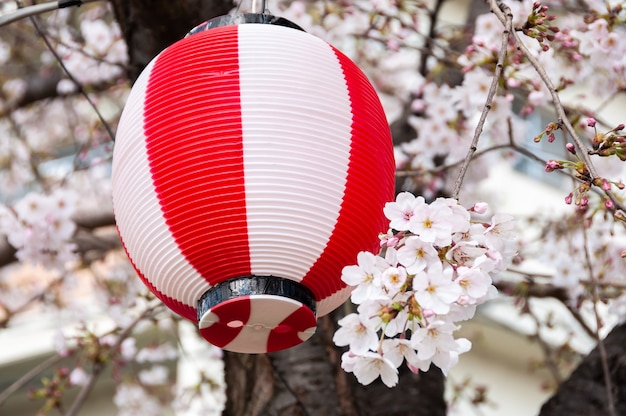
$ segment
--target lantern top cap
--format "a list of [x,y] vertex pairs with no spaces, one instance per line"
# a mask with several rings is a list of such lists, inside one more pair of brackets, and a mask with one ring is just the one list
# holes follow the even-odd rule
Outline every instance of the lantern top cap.
[[232,14],[220,16],[209,20],[193,28],[186,36],[187,37],[197,33],[219,27],[243,24],[265,24],[281,26],[292,28],[297,30],[304,31],[300,26],[284,18],[275,16],[270,14],[250,13],[245,13],[241,14]]

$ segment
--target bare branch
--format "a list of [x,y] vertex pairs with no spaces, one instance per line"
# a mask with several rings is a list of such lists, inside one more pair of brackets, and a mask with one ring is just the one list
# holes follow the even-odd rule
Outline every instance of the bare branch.
[[498,84],[500,80],[504,66],[504,62],[507,52],[509,38],[512,28],[512,13],[509,11],[506,15],[504,22],[505,28],[502,38],[502,42],[494,74],[485,105],[481,113],[480,118],[475,130],[471,145],[461,167],[455,182],[451,197],[458,198],[460,190],[463,180],[473,156],[477,149],[479,138],[482,133],[484,125],[494,97],[497,91]]
[[[88,239],[84,233],[77,232],[73,242],[77,244],[78,252],[81,256],[93,250],[113,249],[120,246],[121,244],[116,234],[105,236],[90,236]],[[91,212],[89,213],[79,213],[72,219],[77,223],[78,227],[88,231],[92,231],[98,228],[116,225],[112,212]],[[15,257],[16,250],[8,242],[5,238],[0,238],[0,267],[13,263],[18,260]]]
[[[81,389],[65,416],[73,416],[77,415],[83,405],[94,387],[96,382],[106,367],[105,363],[98,362],[94,364],[92,372],[86,384]],[[157,302],[146,308],[133,322],[132,322],[121,331],[117,338],[116,342],[110,347],[111,351],[117,351],[120,347],[123,341],[131,334],[134,329],[140,322],[154,314],[158,309],[163,307],[163,303]]]
[[32,380],[38,375],[42,372],[55,365],[59,363],[64,357],[60,355],[54,355],[49,358],[36,366],[24,374],[17,380],[0,393],[0,406],[13,394],[23,387]]
[[48,38],[46,33],[36,17],[30,17],[31,20],[36,30],[43,40],[50,53],[54,56],[64,73],[74,84],[81,95],[82,95],[92,108],[98,118],[110,137],[111,141],[115,142],[115,135],[112,128],[104,118],[100,111],[82,85],[68,69]]
[[[8,116],[12,112],[17,109],[22,108],[42,100],[73,96],[79,94],[79,91],[65,94],[58,93],[57,86],[62,77],[60,71],[51,71],[50,73],[33,75],[26,79],[26,89],[23,95],[18,98],[4,107],[0,108],[0,118]],[[91,92],[100,92],[105,91],[116,85],[116,80],[110,80],[99,83],[84,85],[84,89]]]
[[588,247],[588,242],[586,229],[583,227],[584,248],[585,260],[587,267],[588,275],[590,280],[593,284],[591,290],[594,314],[596,319],[595,338],[597,342],[597,348],[600,356],[600,360],[603,372],[606,391],[606,396],[607,402],[606,404],[607,410],[610,416],[617,416],[615,405],[615,400],[613,396],[613,389],[610,371],[608,361],[608,355],[603,340],[600,335],[600,329],[602,328],[603,324],[598,308],[599,299],[598,288],[596,284],[596,277],[593,271],[591,257]]

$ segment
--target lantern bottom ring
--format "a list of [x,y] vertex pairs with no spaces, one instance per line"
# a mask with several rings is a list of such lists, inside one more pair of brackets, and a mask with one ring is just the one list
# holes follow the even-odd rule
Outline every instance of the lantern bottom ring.
[[248,275],[227,280],[212,287],[205,292],[198,302],[198,322],[201,335],[211,343],[226,350],[247,353],[262,353],[276,351],[292,347],[305,341],[316,331],[316,302],[312,291],[299,282],[274,276]]

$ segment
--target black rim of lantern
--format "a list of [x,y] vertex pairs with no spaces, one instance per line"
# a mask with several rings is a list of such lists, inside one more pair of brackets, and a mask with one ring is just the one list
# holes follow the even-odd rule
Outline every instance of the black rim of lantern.
[[289,279],[268,275],[248,275],[229,279],[214,286],[207,290],[198,301],[198,320],[200,321],[206,312],[215,306],[226,301],[244,296],[257,295],[271,295],[285,297],[299,302],[310,309],[315,315],[316,309],[316,305],[313,292],[303,284]]
[[[197,303],[197,312],[198,322],[211,309],[221,303],[229,300],[245,296],[264,295],[271,295],[291,299],[300,303],[316,314],[316,303],[314,293],[306,286],[294,280],[270,275],[247,275],[228,279],[209,288],[200,298]],[[304,32],[303,28],[284,18],[268,14],[250,13],[233,14],[216,17],[201,24],[189,31],[186,37],[215,28],[226,26],[242,24],[267,24],[288,27]]]

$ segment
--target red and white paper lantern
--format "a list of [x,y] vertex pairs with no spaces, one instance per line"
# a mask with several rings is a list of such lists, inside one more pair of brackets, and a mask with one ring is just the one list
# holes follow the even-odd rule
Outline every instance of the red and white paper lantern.
[[118,230],[129,258],[144,283],[173,311],[199,324],[200,333],[211,343],[231,351],[254,353],[274,351],[300,344],[315,332],[316,316],[327,314],[348,299],[350,290],[341,280],[342,267],[355,263],[359,251],[377,249],[379,232],[388,227],[381,208],[393,198],[395,165],[388,123],[376,93],[362,72],[345,55],[320,39],[296,29],[272,24],[241,24],[212,28],[194,33],[164,50],[148,65],[134,85],[119,123],[113,161],[113,203]]

